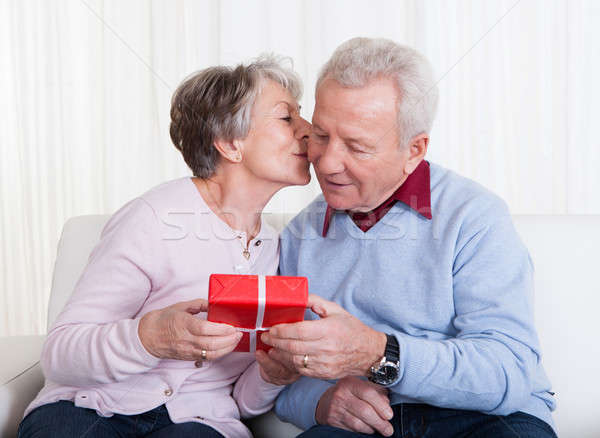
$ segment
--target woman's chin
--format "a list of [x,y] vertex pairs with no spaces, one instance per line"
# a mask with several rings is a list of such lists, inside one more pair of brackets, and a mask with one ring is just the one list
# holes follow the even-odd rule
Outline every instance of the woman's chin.
[[311,180],[311,175],[309,171],[295,172],[287,176],[283,182],[285,186],[303,186],[308,184]]
[[311,176],[310,172],[307,172],[302,176],[301,181],[296,185],[305,185],[309,184],[311,180]]
[[300,175],[294,175],[292,179],[291,177],[290,180],[289,185],[299,186],[303,186],[309,184],[311,180],[311,177],[310,172],[306,172],[308,173],[298,174]]

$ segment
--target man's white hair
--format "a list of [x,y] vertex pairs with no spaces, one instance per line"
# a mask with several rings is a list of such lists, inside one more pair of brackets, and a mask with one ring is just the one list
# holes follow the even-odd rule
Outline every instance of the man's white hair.
[[327,78],[332,78],[340,84],[347,87],[363,87],[376,77],[387,77],[396,81],[399,90],[398,117],[397,121],[400,144],[407,147],[410,140],[417,135],[430,132],[437,108],[438,98],[438,89],[433,77],[432,69],[428,60],[416,50],[387,39],[358,37],[349,40],[340,45],[320,71],[316,87],[317,91],[323,81]]

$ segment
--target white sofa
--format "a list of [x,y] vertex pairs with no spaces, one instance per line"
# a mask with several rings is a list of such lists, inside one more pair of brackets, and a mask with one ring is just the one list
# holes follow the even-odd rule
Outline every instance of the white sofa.
[[[600,289],[596,269],[600,270],[597,257],[600,246],[600,216],[515,216],[514,221],[518,230],[529,249],[536,267],[536,322],[544,354],[543,362],[555,389],[559,409],[553,414],[561,437],[591,438],[600,436],[600,418],[594,401],[600,392],[600,385],[596,377],[600,355],[599,331]],[[39,358],[44,336],[0,337],[0,403],[0,438],[16,437],[16,429],[26,406],[35,396],[43,384],[43,375],[39,365]],[[72,218],[65,224],[58,248],[48,312],[48,327],[52,323],[67,300],[80,274],[108,216],[93,215]],[[272,412],[248,422],[256,437],[275,438],[293,437],[301,431],[290,424],[278,421]],[[267,215],[268,220],[280,230],[289,217],[281,215]]]

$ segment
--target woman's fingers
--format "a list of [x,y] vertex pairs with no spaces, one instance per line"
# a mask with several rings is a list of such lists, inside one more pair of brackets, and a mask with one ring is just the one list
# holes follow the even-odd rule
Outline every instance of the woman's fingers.
[[190,317],[188,320],[188,329],[191,334],[195,336],[224,336],[234,334],[236,333],[236,329],[232,326],[227,324],[213,322]]
[[194,337],[194,345],[196,349],[210,351],[214,351],[229,348],[232,344],[234,348],[238,344],[242,337],[242,332],[234,332],[233,334],[222,336],[210,336]]
[[204,298],[195,300],[185,301],[157,310],[149,312],[140,319],[138,330],[140,340],[148,352],[157,357],[169,359],[190,360],[201,357],[201,350],[210,352],[206,357],[214,359],[230,352],[236,347],[242,336],[233,326],[207,321],[192,315],[207,310],[208,303]]
[[[216,350],[206,350],[206,360],[211,361],[215,360],[232,352],[235,348],[239,342],[240,337],[238,340],[232,343],[228,344],[225,348],[221,348]],[[196,349],[196,357],[199,359],[204,359],[202,356],[202,349]]]

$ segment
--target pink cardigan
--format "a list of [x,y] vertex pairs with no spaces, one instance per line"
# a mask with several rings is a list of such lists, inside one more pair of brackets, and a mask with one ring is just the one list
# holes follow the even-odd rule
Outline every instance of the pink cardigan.
[[[233,230],[209,209],[189,177],[161,184],[118,210],[108,222],[70,299],[50,330],[42,352],[41,362],[46,379],[45,386],[25,411],[25,415],[38,406],[60,400],[72,400],[76,406],[95,409],[100,416],[111,416],[115,413],[130,415],[145,412],[165,403],[171,419],[175,423],[194,421],[205,423],[228,437],[251,437],[251,433],[239,419],[269,411],[282,387],[267,383],[261,378],[253,353],[233,353],[197,368],[193,361],[161,360],[148,353],[141,343],[138,334],[139,319],[146,313],[182,301],[207,297],[208,280],[210,273],[243,273],[275,275],[278,267],[279,248],[277,232],[263,220],[259,235],[249,243],[250,259],[243,258],[241,233]],[[202,312],[198,318],[207,318]]]

